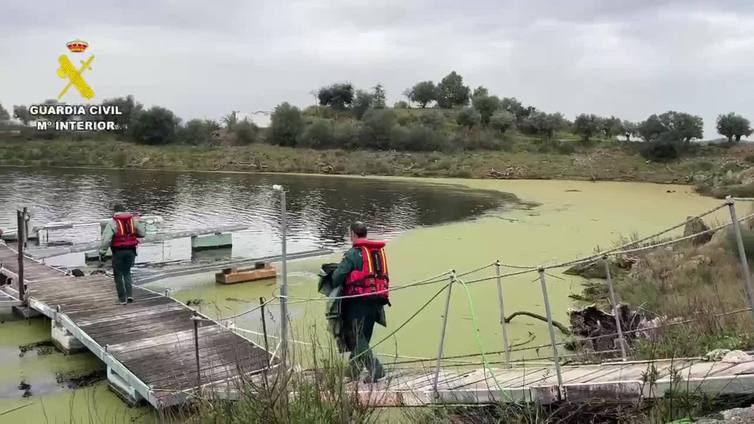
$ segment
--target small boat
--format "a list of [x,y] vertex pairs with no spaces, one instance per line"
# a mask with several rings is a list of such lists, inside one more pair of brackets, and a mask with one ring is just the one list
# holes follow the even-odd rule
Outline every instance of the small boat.
[[231,284],[254,281],[275,278],[277,275],[277,271],[271,264],[263,262],[257,262],[253,268],[227,268],[215,274],[216,282],[222,284]]

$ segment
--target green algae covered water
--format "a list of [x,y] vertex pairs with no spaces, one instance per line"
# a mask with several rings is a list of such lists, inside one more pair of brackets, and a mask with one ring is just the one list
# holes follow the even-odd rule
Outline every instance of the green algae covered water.
[[[620,236],[652,233],[712,207],[720,201],[698,196],[688,187],[633,183],[601,183],[558,181],[436,180],[291,176],[282,177],[287,185],[295,185],[297,179],[306,180],[310,187],[322,186],[337,192],[341,186],[344,193],[366,191],[373,187],[390,188],[383,198],[394,201],[373,206],[366,195],[361,202],[337,200],[339,211],[328,209],[327,195],[293,210],[294,231],[310,228],[302,242],[333,247],[339,252],[327,257],[289,263],[290,307],[294,338],[304,343],[294,345],[304,360],[307,341],[327,342],[322,301],[300,301],[321,298],[315,287],[320,263],[338,261],[344,245],[345,227],[350,220],[366,215],[368,220],[384,219],[376,226],[380,234],[390,238],[388,249],[392,284],[401,285],[454,269],[461,273],[498,260],[506,264],[535,265],[591,254],[596,247],[611,247]],[[101,383],[73,390],[56,382],[56,373],[87,372],[102,366],[92,355],[83,354],[66,357],[57,353],[27,353],[20,358],[18,346],[49,338],[49,322],[37,320],[30,323],[5,321],[0,327],[0,422],[65,422],[69,421],[88,422],[93,415],[105,422],[149,422],[153,420],[148,408],[127,408]],[[468,285],[468,296],[462,285],[455,285],[452,295],[445,354],[454,355],[503,349],[495,280]],[[212,275],[196,275],[149,284],[153,288],[171,287],[173,295],[183,300],[201,299],[201,311],[221,318],[257,306],[259,297],[272,298],[276,292],[275,281],[224,286],[215,284]],[[375,348],[385,362],[402,361],[410,357],[432,357],[437,353],[444,297],[439,297],[405,327]],[[229,175],[159,173],[148,177],[152,183],[183,178],[195,186],[189,194],[182,187],[171,203],[160,203],[162,215],[171,211],[205,221],[210,202],[224,184],[249,184],[249,177]],[[372,340],[378,343],[412,315],[442,286],[428,285],[392,293],[387,328],[378,327]],[[542,297],[535,273],[503,279],[507,313],[521,310],[544,314]],[[580,292],[581,279],[554,272],[547,278],[554,318],[565,322],[570,293]],[[548,342],[545,324],[522,316],[508,325],[511,343],[544,344]],[[261,332],[258,311],[235,319],[236,326]],[[552,354],[548,349],[515,351],[514,359],[538,360]],[[137,172],[131,179],[104,174],[83,177],[106,181],[113,185],[146,177]],[[276,331],[279,309],[272,303],[267,310],[267,325],[272,336]],[[493,267],[461,279],[469,280],[494,276]],[[266,212],[261,227],[276,227],[274,213]],[[18,387],[21,380],[31,384],[31,396],[24,398]],[[65,213],[88,219],[87,211],[74,208]],[[221,201],[233,203],[233,190],[222,192]],[[92,186],[93,196],[103,202],[107,199]],[[259,237],[274,238],[276,234],[268,228]],[[265,176],[265,185],[277,182],[276,176]],[[500,361],[501,355],[490,355],[487,360]],[[262,344],[261,338],[250,332],[249,337]],[[477,338],[473,322],[479,323]],[[253,215],[237,214],[250,220]],[[98,216],[104,208],[91,213]]]
[[[715,200],[698,196],[688,187],[633,183],[603,183],[556,181],[469,181],[447,180],[449,184],[463,184],[472,189],[498,190],[513,194],[524,201],[537,202],[537,206],[522,205],[489,213],[475,220],[418,228],[399,235],[390,242],[388,249],[392,283],[398,285],[420,280],[453,269],[460,273],[499,260],[507,264],[535,266],[592,254],[597,247],[611,247],[622,236],[651,233],[682,221],[719,203]],[[453,289],[445,351],[448,356],[503,349],[495,280],[467,285],[468,292],[459,284]],[[294,337],[304,343],[311,342],[312,334],[324,335],[323,302],[303,302],[296,299],[321,298],[316,289],[317,271],[321,263],[339,261],[339,253],[330,257],[293,262],[289,267],[290,312],[294,326]],[[375,349],[383,354],[388,362],[405,360],[409,357],[433,357],[437,352],[445,297],[440,297],[395,335]],[[220,317],[234,314],[255,306],[260,295],[268,299],[275,293],[275,283],[228,286],[216,285],[201,277],[197,277],[175,295],[183,299],[204,299],[203,311]],[[536,272],[503,279],[506,312],[529,311],[544,315],[543,300]],[[378,341],[411,316],[440,288],[439,284],[397,291],[391,295],[392,307],[388,308],[388,328],[378,327],[372,341]],[[567,310],[571,303],[568,294],[580,293],[582,280],[578,277],[563,275],[558,269],[546,277],[554,319],[567,323]],[[521,316],[508,325],[509,341],[514,344],[528,342],[525,347],[549,343],[546,324]],[[551,357],[551,349],[514,351],[513,359],[534,359]],[[235,320],[237,326],[261,332],[257,311]],[[269,305],[266,324],[274,327],[278,314],[277,305]],[[494,267],[462,278],[468,280],[494,276]],[[474,318],[479,326],[479,338],[474,336]],[[492,355],[487,360],[498,361],[503,357]]]

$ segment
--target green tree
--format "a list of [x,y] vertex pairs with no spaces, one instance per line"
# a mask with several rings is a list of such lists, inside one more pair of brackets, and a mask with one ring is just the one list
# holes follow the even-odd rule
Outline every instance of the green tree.
[[128,131],[128,127],[134,115],[143,109],[143,107],[140,103],[136,102],[133,95],[129,95],[125,97],[118,97],[104,100],[102,103],[103,106],[117,106],[122,115],[117,115],[109,116],[108,119],[114,121],[119,128],[119,133],[125,133]]
[[574,121],[574,132],[580,136],[584,142],[588,143],[593,136],[599,134],[603,129],[603,119],[593,114],[579,114]]
[[352,110],[354,115],[357,119],[361,119],[368,109],[374,105],[375,101],[374,95],[369,93],[362,90],[357,90],[355,97],[352,103]]
[[219,130],[222,127],[215,121],[211,120],[191,119],[183,126],[179,127],[177,134],[177,138],[180,142],[197,145],[211,142],[214,138],[215,131]]
[[442,79],[440,83],[437,86],[437,94],[436,101],[441,108],[451,108],[455,106],[464,106],[468,104],[469,100],[470,90],[468,86],[464,86],[462,76],[453,71]]
[[472,99],[475,97],[487,97],[489,96],[489,92],[487,88],[482,86],[477,86],[479,87],[475,88],[472,94]]
[[244,118],[234,125],[232,132],[234,139],[235,144],[243,145],[247,145],[258,141],[259,133],[259,128],[252,122],[248,119]]
[[386,107],[386,93],[383,86],[381,84],[377,84],[373,89],[372,98],[372,106],[376,109],[382,109]]
[[10,119],[10,115],[8,111],[0,104],[0,122],[7,121],[11,120]]
[[[496,96],[491,96],[485,95],[486,91],[483,87],[479,87],[474,91],[482,93],[472,97],[472,102],[473,108],[479,112],[481,116],[481,123],[486,125],[490,122],[490,118],[496,110],[500,109],[500,99]],[[485,90],[483,92],[479,89]]]
[[305,124],[302,113],[297,107],[293,106],[285,102],[276,107],[271,116],[271,122],[269,132],[270,143],[285,146],[295,146],[298,138],[304,129]]
[[621,134],[625,137],[627,142],[631,142],[631,137],[638,135],[638,124],[631,122],[627,120],[623,120],[621,124]]
[[726,137],[727,137],[729,143],[733,142],[734,136],[736,142],[739,142],[742,137],[751,135],[752,131],[749,120],[732,112],[724,115],[719,115],[717,119],[717,127],[718,133]]
[[147,110],[139,110],[132,114],[131,121],[128,127],[128,133],[133,140],[139,143],[156,145],[169,143],[175,140],[176,133],[180,122],[180,118],[176,117],[173,112],[165,108],[157,106],[154,106]]
[[27,107],[23,105],[13,105],[13,117],[17,119],[23,123],[21,124],[27,125],[32,119]]
[[524,127],[527,131],[533,134],[541,135],[547,142],[551,141],[557,131],[561,130],[567,124],[562,114],[558,113],[549,114],[541,111],[532,111],[525,120]]
[[333,146],[335,139],[335,134],[334,121],[329,119],[315,119],[308,125],[299,138],[299,145],[312,148],[323,148]]
[[448,145],[447,137],[441,132],[436,131],[423,125],[412,124],[406,127],[396,126],[391,134],[391,146],[397,150],[420,151],[439,151],[447,149]]
[[354,90],[352,84],[348,83],[337,83],[329,86],[320,88],[317,95],[318,96],[319,104],[324,106],[328,106],[336,110],[344,110],[353,103],[354,95]]
[[393,108],[396,109],[408,109],[409,107],[408,103],[406,101],[402,101],[402,100],[394,103]]
[[[38,117],[34,116],[33,117],[38,120],[43,120],[55,122],[64,122],[68,121],[71,117],[71,115],[63,114],[54,114],[52,115],[43,115]],[[56,105],[65,104],[55,99],[47,99],[42,103],[45,105]]]
[[667,130],[662,123],[657,115],[654,114],[649,116],[646,120],[642,122],[637,125],[637,133],[645,142],[649,142],[656,141],[659,137],[667,132]]
[[472,107],[464,107],[457,115],[456,120],[458,124],[464,127],[471,128],[481,123],[482,118],[480,113]]
[[232,112],[228,114],[223,117],[222,120],[224,124],[226,129],[231,130],[233,130],[234,126],[239,122],[237,114],[237,111],[230,111]]
[[622,128],[622,123],[620,119],[614,116],[607,118],[602,118],[602,126],[601,131],[604,136],[611,139],[623,133]]
[[437,100],[437,88],[432,81],[424,81],[418,83],[411,88],[406,94],[410,101],[418,103],[421,108],[425,108],[430,103]]
[[663,124],[673,136],[688,143],[693,139],[699,139],[703,137],[703,118],[682,112],[669,111],[660,115],[659,118]]
[[506,97],[501,100],[501,108],[511,113],[515,116],[518,123],[522,123],[529,115],[530,113],[534,111],[534,107],[526,107],[519,101],[514,97]]
[[440,112],[436,110],[427,111],[419,116],[419,121],[422,126],[429,128],[435,131],[439,131],[443,129],[445,125],[445,116]]
[[348,119],[350,120],[338,120],[334,122],[334,136],[333,145],[336,147],[349,149],[358,147],[359,141],[360,126],[358,122]]
[[498,110],[490,117],[489,126],[502,133],[513,127],[516,122],[516,118],[514,114],[506,110]]
[[703,134],[703,121],[701,117],[696,116],[685,113],[673,111],[669,111],[659,115],[652,115],[645,121],[640,124],[638,129],[639,133],[646,141],[667,140],[674,141],[672,140],[682,141],[687,144],[694,138],[702,138]]
[[395,113],[389,109],[369,109],[362,119],[362,123],[360,133],[361,146],[379,150],[384,150],[390,147],[391,139],[391,132],[396,125],[397,119]]

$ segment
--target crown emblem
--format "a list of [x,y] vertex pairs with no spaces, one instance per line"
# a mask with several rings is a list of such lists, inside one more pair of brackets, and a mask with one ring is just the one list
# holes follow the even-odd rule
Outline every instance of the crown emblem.
[[67,43],[66,44],[67,47],[71,52],[76,53],[80,53],[85,51],[88,47],[88,43],[84,41],[80,40],[76,39],[78,40],[71,41]]

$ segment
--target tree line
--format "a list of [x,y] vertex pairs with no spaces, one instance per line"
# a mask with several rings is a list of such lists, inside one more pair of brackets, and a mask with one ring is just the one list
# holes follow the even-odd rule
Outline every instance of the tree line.
[[[387,107],[385,88],[380,83],[369,89],[358,89],[349,83],[336,83],[315,89],[316,105],[301,109],[286,102],[277,106],[271,114],[271,126],[263,130],[247,119],[240,119],[234,110],[220,120],[193,119],[183,123],[171,110],[158,106],[146,108],[131,96],[105,100],[102,104],[119,106],[123,114],[115,118],[122,129],[118,135],[139,143],[160,145],[170,143],[205,144],[218,141],[235,144],[261,142],[294,147],[425,151],[440,150],[444,151],[506,148],[515,134],[532,138],[544,146],[558,146],[563,144],[558,136],[573,135],[587,146],[599,140],[644,141],[648,155],[675,157],[693,140],[703,138],[703,118],[684,112],[671,111],[651,115],[641,122],[631,122],[614,116],[604,117],[593,114],[580,114],[571,122],[560,113],[548,113],[530,105],[525,105],[514,97],[498,97],[482,86],[472,89],[465,84],[462,76],[453,71],[436,83],[432,81],[420,81],[402,93],[407,98]],[[740,115],[729,113],[717,117],[717,130],[732,144],[753,133],[750,122]],[[30,116],[25,106],[13,106],[13,116],[25,125],[38,118]],[[0,105],[0,122],[9,120],[11,114]],[[51,119],[75,119],[56,116]]]

